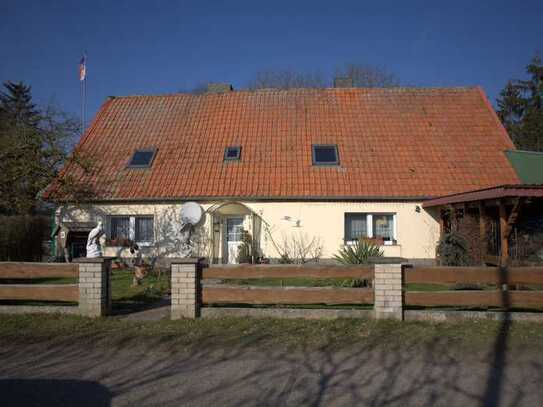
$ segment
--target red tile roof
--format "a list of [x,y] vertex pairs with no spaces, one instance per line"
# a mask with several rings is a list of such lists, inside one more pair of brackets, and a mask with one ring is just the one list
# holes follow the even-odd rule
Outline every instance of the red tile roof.
[[[241,198],[266,199],[327,198],[331,199],[410,198],[432,197],[505,184],[518,184],[519,180],[503,152],[514,147],[480,88],[411,89],[407,88],[375,89],[315,89],[245,91],[200,95],[178,94],[158,96],[134,96],[113,98],[105,102],[77,148],[91,156],[96,166],[96,175],[88,179],[95,187],[98,199]],[[340,167],[325,167],[312,165],[312,144],[338,144]],[[152,167],[147,169],[130,169],[126,167],[135,149],[158,148]],[[242,145],[240,162],[223,162],[225,147]],[[68,167],[66,173],[78,173]]]

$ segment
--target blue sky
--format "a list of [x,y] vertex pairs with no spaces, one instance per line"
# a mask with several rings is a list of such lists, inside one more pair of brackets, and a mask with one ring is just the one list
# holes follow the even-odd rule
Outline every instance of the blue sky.
[[93,116],[106,97],[112,95],[172,93],[208,81],[231,82],[236,89],[245,86],[258,70],[289,69],[318,72],[331,79],[337,66],[347,63],[372,64],[395,73],[404,86],[462,86],[481,85],[493,102],[508,79],[523,76],[525,66],[536,52],[543,52],[543,1],[370,1],[234,1],[223,2],[199,1],[24,1],[3,0],[0,5],[0,81],[21,80],[31,85],[36,99],[40,103],[54,102],[67,111],[80,114],[80,96],[77,66],[83,50],[88,52],[88,116]]

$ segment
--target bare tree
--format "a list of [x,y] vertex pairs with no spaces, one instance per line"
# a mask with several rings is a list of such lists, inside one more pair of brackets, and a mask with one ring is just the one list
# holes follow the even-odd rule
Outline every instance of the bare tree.
[[345,64],[344,66],[336,69],[336,76],[341,77],[346,77],[352,79],[353,87],[364,87],[368,88],[383,87],[395,87],[399,86],[399,81],[395,75],[375,66],[359,64]]
[[326,87],[326,82],[321,74],[316,72],[299,72],[291,70],[268,70],[266,71],[261,71],[257,73],[255,79],[249,82],[248,88],[252,90],[269,88],[282,89],[307,88],[322,88]]

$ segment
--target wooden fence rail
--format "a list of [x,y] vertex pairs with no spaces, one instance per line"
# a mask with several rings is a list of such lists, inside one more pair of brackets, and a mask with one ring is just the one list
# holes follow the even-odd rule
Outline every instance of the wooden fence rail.
[[269,304],[373,304],[373,290],[360,288],[340,288],[318,287],[256,287],[248,286],[242,287],[223,286],[219,287],[204,287],[202,290],[202,300],[204,304],[219,303]]
[[[65,302],[79,302],[79,288],[78,284],[0,284],[0,300],[52,301]],[[77,264],[67,263],[43,263],[21,262],[0,262],[0,282],[3,280],[24,280],[54,278],[77,278],[79,273],[79,268]]]
[[56,301],[79,302],[79,289],[77,284],[44,285],[32,284],[11,284],[7,285],[0,285],[0,300],[18,300],[41,301]]
[[539,308],[543,307],[543,291],[509,291],[503,292],[498,290],[486,291],[468,291],[449,291],[423,292],[409,291],[405,293],[405,305],[432,307],[433,306],[454,306],[477,307],[526,308]]
[[469,290],[447,291],[406,291],[404,297],[405,305],[433,307],[438,306],[495,307],[508,308],[543,308],[543,291],[533,290],[510,290],[502,291],[502,285],[522,285],[543,284],[543,267],[512,267],[508,268],[488,267],[417,267],[404,269],[404,283],[441,284],[445,285],[458,284],[485,284],[496,285],[496,290]]
[[[231,304],[235,303],[256,305],[273,304],[373,304],[373,290],[368,288],[301,287],[272,287],[219,285],[217,286],[204,286],[202,290],[202,304]],[[285,279],[289,278],[326,279],[334,278],[343,279],[349,278],[356,279],[373,279],[373,266],[293,265],[240,265],[231,267],[213,267],[202,270],[202,279],[255,279],[270,278]]]
[[373,278],[373,266],[347,266],[313,265],[309,266],[299,265],[240,265],[233,267],[212,267],[203,270],[202,275],[203,279],[249,279],[272,278],[340,278],[369,279]]
[[20,262],[0,262],[0,279],[27,279],[67,277],[68,278],[74,278],[78,276],[78,265],[71,263],[42,263]]
[[543,267],[516,267],[505,269],[501,269],[497,267],[415,267],[415,268],[405,268],[404,279],[404,283],[424,283],[447,284],[456,284],[460,283],[469,284],[543,284]]

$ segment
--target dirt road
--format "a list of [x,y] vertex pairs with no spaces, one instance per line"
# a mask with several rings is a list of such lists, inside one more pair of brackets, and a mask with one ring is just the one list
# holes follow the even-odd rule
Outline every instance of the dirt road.
[[419,348],[384,344],[343,349],[295,350],[234,347],[194,351],[168,345],[167,341],[156,340],[145,343],[128,343],[111,346],[93,346],[92,341],[81,343],[2,344],[0,355],[0,406],[141,406],[152,405],[175,406],[277,406],[281,405],[336,406],[360,405],[375,406],[470,406],[474,405],[505,406],[537,406],[543,403],[543,354],[532,350],[514,350],[496,356],[493,345],[476,351],[451,347],[447,342],[438,342]]

